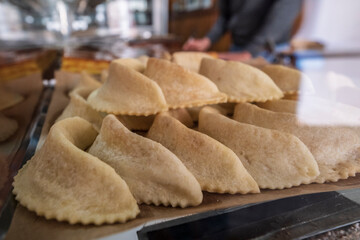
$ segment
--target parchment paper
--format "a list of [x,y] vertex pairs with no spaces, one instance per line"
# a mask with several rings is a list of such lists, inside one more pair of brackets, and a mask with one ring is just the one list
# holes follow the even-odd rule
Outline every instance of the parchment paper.
[[[140,205],[140,215],[135,219],[123,224],[117,224],[98,226],[91,225],[87,226],[79,225],[71,225],[67,223],[54,220],[48,220],[39,216],[23,207],[18,205],[6,239],[90,239],[102,237],[121,232],[143,224],[152,220],[177,217],[213,210],[221,209],[259,202],[271,200],[298,195],[305,194],[329,191],[334,191],[360,187],[360,175],[334,183],[319,184],[301,185],[301,186],[283,190],[262,190],[260,194],[251,194],[243,195],[237,194],[233,195],[227,194],[216,194],[204,192],[204,198],[203,202],[200,206],[187,208],[183,209],[179,208],[148,206],[150,205]],[[47,135],[48,130],[67,103],[68,99],[65,94],[73,87],[77,80],[78,76],[72,76],[62,73],[58,73],[58,86],[55,92],[51,103],[42,134],[42,138]],[[61,79],[67,75],[63,80]]]

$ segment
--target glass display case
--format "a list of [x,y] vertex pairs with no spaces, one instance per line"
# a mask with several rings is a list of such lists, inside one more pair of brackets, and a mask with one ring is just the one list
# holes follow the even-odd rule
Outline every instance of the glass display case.
[[[224,192],[199,191],[203,198],[199,205],[183,208],[149,204],[135,204],[140,210],[140,214],[127,222],[98,225],[92,224],[70,224],[65,221],[49,220],[17,202],[12,193],[13,178],[24,164],[34,156],[47,137],[51,128],[74,97],[102,119],[108,113],[90,106],[89,97],[101,84],[106,85],[109,80],[111,62],[115,59],[125,58],[136,65],[122,68],[141,79],[147,79],[146,70],[149,57],[161,58],[165,64],[174,66],[178,71],[168,82],[172,83],[184,76],[189,83],[188,88],[192,89],[194,80],[208,81],[210,91],[220,91],[215,80],[175,64],[176,53],[181,51],[182,38],[193,35],[203,35],[208,29],[199,26],[217,19],[217,1],[209,0],[75,0],[33,0],[29,1],[10,0],[0,2],[0,86],[24,100],[18,106],[2,109],[0,113],[19,122],[19,130],[7,141],[0,143],[0,238],[15,239],[191,239],[325,239],[329,236],[340,237],[334,230],[339,229],[347,233],[354,228],[354,236],[359,236],[360,208],[360,72],[360,52],[355,47],[339,49],[328,48],[324,42],[313,42],[313,50],[301,44],[285,51],[277,51],[270,46],[267,53],[270,58],[237,59],[239,53],[221,52],[193,53],[184,65],[201,65],[204,58],[224,64],[229,60],[245,69],[231,85],[231,91],[239,80],[250,76],[249,86],[256,85],[254,92],[264,89],[259,80],[268,80],[265,90],[271,83],[280,93],[278,98],[272,96],[265,100],[249,97],[237,102],[230,102],[229,93],[223,103],[216,105],[224,118],[235,122],[234,112],[235,104],[253,106],[242,113],[244,117],[254,118],[254,124],[242,123],[261,129],[273,138],[261,149],[255,145],[264,139],[245,143],[253,146],[254,152],[265,150],[272,153],[263,156],[263,161],[281,152],[272,148],[279,140],[280,136],[292,136],[280,146],[294,150],[283,156],[290,168],[279,166],[284,173],[288,168],[305,174],[310,171],[289,160],[304,148],[315,163],[312,150],[330,162],[328,170],[337,174],[337,178],[315,182],[315,178],[298,184],[261,188],[259,193]],[[188,106],[179,110],[180,114],[171,109],[168,114],[178,114],[179,122],[186,111],[193,132],[199,133],[199,113],[200,107]],[[150,139],[148,131],[156,116],[146,114],[136,119],[140,122],[146,119],[147,129],[132,129],[132,134]],[[75,86],[84,79],[95,82],[96,87],[84,95],[74,95]],[[286,79],[283,86],[265,71],[266,66],[285,69],[281,79]],[[264,174],[270,172],[275,179],[281,169],[275,169],[268,163],[260,166]],[[252,161],[253,155],[244,151],[239,154],[239,160],[244,165]],[[271,127],[277,121],[287,127],[297,130],[291,133]],[[165,100],[165,92],[155,80],[149,78],[147,83],[151,83]],[[336,164],[329,151],[350,158]],[[187,96],[185,91],[179,91],[181,84],[175,85],[174,95]],[[112,79],[121,79],[131,84],[127,75],[122,72]],[[223,72],[216,77],[222,80],[233,75],[228,72]],[[196,151],[205,143],[193,140],[193,147]],[[312,144],[301,143],[304,130],[308,133],[307,140]],[[254,109],[268,112],[267,116],[256,115]],[[234,165],[224,171],[224,176],[231,175]],[[83,154],[89,154],[90,145],[81,149]],[[119,119],[133,115],[115,113]],[[165,69],[159,67],[155,72],[164,75]],[[297,141],[302,148],[291,144],[290,140]],[[294,83],[289,91],[285,89],[289,82]],[[327,138],[331,138],[332,150],[328,147]],[[142,89],[139,84],[128,91]],[[180,34],[176,36],[167,33],[176,31]],[[253,131],[249,138],[258,136]],[[218,144],[226,145],[218,139]]]

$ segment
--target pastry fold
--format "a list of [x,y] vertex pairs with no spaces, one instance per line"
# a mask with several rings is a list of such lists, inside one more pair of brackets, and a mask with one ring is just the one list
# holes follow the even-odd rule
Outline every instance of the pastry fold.
[[98,111],[120,115],[148,116],[162,111],[166,111],[168,107],[166,103],[165,98],[158,84],[145,76],[129,67],[115,61],[110,64],[108,80],[99,88],[90,94],[88,101],[93,108]]
[[299,70],[284,66],[275,64],[268,64],[260,68],[263,72],[267,74],[283,92],[285,94],[292,94],[300,92],[309,94],[315,92],[313,85],[309,77],[300,71]]
[[199,72],[201,74],[208,78],[216,84],[220,91],[228,95],[228,102],[263,102],[269,100],[282,98],[283,94],[270,77],[258,69],[249,65],[240,62],[230,61],[226,61],[218,59],[203,58],[201,64]]
[[219,91],[215,84],[205,77],[193,72],[191,72],[176,64],[166,60],[151,58],[148,61],[144,74],[151,79],[158,83],[163,92],[169,107],[173,109],[178,108],[191,107],[226,102],[226,94],[219,92]]
[[204,134],[188,128],[167,113],[161,113],[156,117],[154,122],[148,133],[147,137],[160,143],[174,153],[194,175],[200,184],[203,191],[222,193],[232,193],[230,194],[240,193],[244,194],[249,193],[258,193],[259,189],[257,184],[244,167],[240,160],[232,150],[214,139]]
[[162,145],[154,141],[131,132],[113,115],[108,115],[103,121],[100,133],[89,150],[89,153],[99,158],[114,168],[117,173],[125,180],[138,203],[142,203],[159,205],[161,204],[166,206],[170,205],[174,207],[178,206],[183,207],[200,205],[203,197],[200,186],[196,179],[176,156]]
[[313,155],[319,166],[320,174],[315,181],[321,183],[328,181],[335,182],[341,179],[346,179],[350,176],[355,176],[356,173],[360,171],[360,138],[356,131],[350,128],[334,126],[312,126],[301,123],[295,114],[279,112],[274,112],[260,108],[254,105],[246,103],[239,103],[235,108],[234,119],[240,122],[254,125],[270,129],[277,130],[295,135],[305,144]]
[[192,71],[198,73],[200,68],[201,60],[204,58],[213,58],[212,56],[206,53],[200,52],[176,52],[172,54],[172,61],[177,64],[190,71]]
[[14,188],[13,192],[20,204],[39,215],[49,219],[55,219],[59,221],[66,221],[70,223],[93,224],[99,225],[104,223],[125,222],[136,217],[139,212],[137,204],[124,180],[108,165],[83,150],[90,146],[96,137],[97,133],[90,123],[80,118],[76,117],[66,119],[55,124],[51,129],[44,144],[19,172],[15,177],[13,184]]
[[235,121],[220,114],[213,109],[206,107],[200,112],[199,121],[199,131],[200,131],[218,140],[234,151],[240,159],[247,170],[258,184],[260,188],[279,189],[288,188],[302,184],[310,184],[319,175],[319,171],[317,163],[307,147],[296,137],[290,134],[278,131],[255,126]]
[[90,105],[86,100],[87,96],[95,89],[92,87],[78,87],[69,93],[70,101],[66,107],[56,121],[60,121],[64,119],[77,116],[82,118],[88,121],[93,124],[94,128],[99,132],[101,125],[102,121],[105,115],[93,109]]

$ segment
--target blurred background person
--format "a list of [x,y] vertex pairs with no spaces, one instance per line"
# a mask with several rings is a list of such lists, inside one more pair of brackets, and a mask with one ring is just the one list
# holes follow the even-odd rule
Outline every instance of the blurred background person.
[[191,37],[187,40],[183,46],[183,50],[192,51],[206,51],[228,31],[230,31],[232,40],[230,51],[235,52],[240,52],[245,55],[251,55],[252,57],[263,56],[266,49],[272,46],[279,47],[287,45],[291,37],[291,33],[294,21],[301,11],[302,0],[239,0],[235,1],[227,0],[222,0],[218,2],[219,6],[219,16],[212,28],[206,36],[200,39],[195,39]]

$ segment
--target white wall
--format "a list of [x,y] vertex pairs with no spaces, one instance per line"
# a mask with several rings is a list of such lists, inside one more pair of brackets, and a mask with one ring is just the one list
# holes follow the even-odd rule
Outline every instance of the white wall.
[[295,38],[314,40],[324,42],[327,47],[342,48],[360,48],[360,0],[304,0],[305,10],[303,22],[301,27]]

